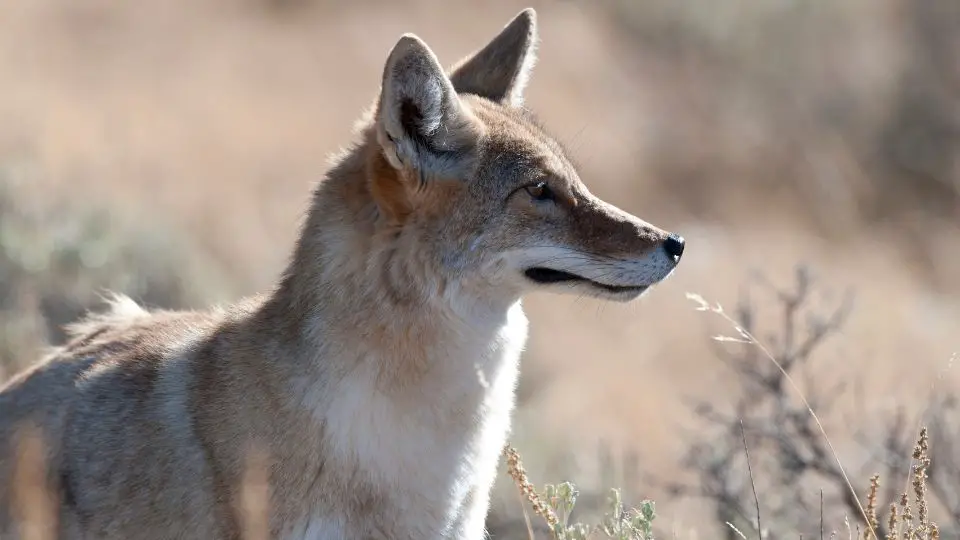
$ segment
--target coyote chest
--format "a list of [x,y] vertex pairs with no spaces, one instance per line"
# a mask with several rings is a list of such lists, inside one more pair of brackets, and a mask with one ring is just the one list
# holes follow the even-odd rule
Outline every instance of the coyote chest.
[[520,357],[527,333],[527,321],[518,303],[510,310],[506,322],[493,333],[493,339],[471,340],[441,348],[445,357],[430,359],[429,365],[437,367],[413,388],[385,392],[374,374],[361,368],[337,384],[325,407],[313,412],[327,426],[326,445],[340,463],[354,463],[359,477],[376,488],[383,530],[357,530],[321,509],[300,519],[285,537],[295,539],[374,537],[383,533],[388,538],[466,538],[482,529],[501,453],[509,431]]

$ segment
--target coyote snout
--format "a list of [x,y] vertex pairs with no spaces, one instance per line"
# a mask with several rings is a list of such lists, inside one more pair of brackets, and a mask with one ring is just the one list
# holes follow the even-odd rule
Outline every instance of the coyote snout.
[[[537,186],[538,204],[547,199],[554,207],[549,212],[564,216],[562,220],[544,220],[531,226],[542,230],[530,237],[539,239],[529,242],[509,255],[533,286],[549,286],[560,291],[567,291],[620,301],[628,301],[637,297],[653,285],[669,276],[680,261],[684,248],[684,239],[679,235],[668,233],[594,197],[580,185],[571,181],[579,190],[568,196],[558,196],[570,187]],[[552,198],[544,199],[542,194],[548,190]]]

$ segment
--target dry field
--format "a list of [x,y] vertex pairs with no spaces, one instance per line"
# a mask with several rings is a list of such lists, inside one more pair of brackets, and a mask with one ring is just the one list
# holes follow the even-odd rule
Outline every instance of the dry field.
[[[533,332],[524,365],[525,402],[515,439],[536,482],[568,479],[597,488],[597,447],[635,452],[642,468],[663,478],[685,475],[678,458],[701,433],[688,400],[730,403],[740,394],[738,376],[719,360],[709,336],[730,331],[728,323],[695,310],[687,291],[732,308],[754,271],[787,286],[797,263],[806,263],[828,291],[855,290],[855,305],[846,325],[817,351],[809,380],[824,387],[850,383],[824,424],[852,472],[870,464],[870,453],[850,436],[853,422],[874,422],[902,406],[914,411],[925,405],[932,384],[952,392],[960,388],[960,371],[945,369],[960,346],[960,104],[960,9],[950,0],[714,1],[482,2],[270,0],[86,0],[14,0],[0,9],[0,329],[0,358],[11,366],[29,361],[41,341],[58,339],[55,326],[93,304],[98,287],[120,288],[159,306],[199,306],[267,288],[283,266],[313,183],[322,177],[328,156],[348,140],[354,120],[375,96],[384,57],[401,32],[416,32],[449,64],[478,46],[520,9],[531,4],[539,11],[542,42],[527,101],[580,161],[584,180],[598,196],[687,237],[688,251],[676,275],[635,306],[608,305],[584,299],[538,296],[525,301]],[[658,525],[682,538],[707,537],[714,516],[701,504],[672,498],[654,482],[639,482],[631,491],[658,500]],[[760,337],[778,329],[780,315],[775,300],[758,295]],[[868,475],[859,475],[857,489],[864,492]],[[515,497],[497,506],[508,514]]]

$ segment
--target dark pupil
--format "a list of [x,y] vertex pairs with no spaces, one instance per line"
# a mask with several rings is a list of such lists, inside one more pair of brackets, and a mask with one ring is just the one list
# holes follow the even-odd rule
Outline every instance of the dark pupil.
[[533,186],[527,188],[528,193],[536,200],[545,200],[550,199],[552,195],[548,187],[543,181]]

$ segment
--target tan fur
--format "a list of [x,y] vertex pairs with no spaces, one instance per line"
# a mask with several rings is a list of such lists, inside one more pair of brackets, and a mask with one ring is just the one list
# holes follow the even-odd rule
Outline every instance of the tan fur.
[[240,538],[242,482],[250,448],[265,452],[268,465],[268,526],[272,538],[377,539],[482,538],[490,491],[509,430],[519,363],[527,328],[519,300],[527,292],[543,289],[629,301],[672,273],[680,257],[668,234],[592,196],[556,142],[520,106],[536,43],[535,12],[526,9],[483,49],[446,72],[428,46],[411,34],[402,37],[386,59],[381,92],[353,147],[336,160],[317,189],[289,266],[273,291],[226,308],[201,312],[145,311],[126,298],[114,297],[109,310],[70,327],[70,341],[0,389],[0,538],[16,537],[11,468],[20,427],[38,426],[46,444],[47,487],[57,495],[60,537],[97,539]]

